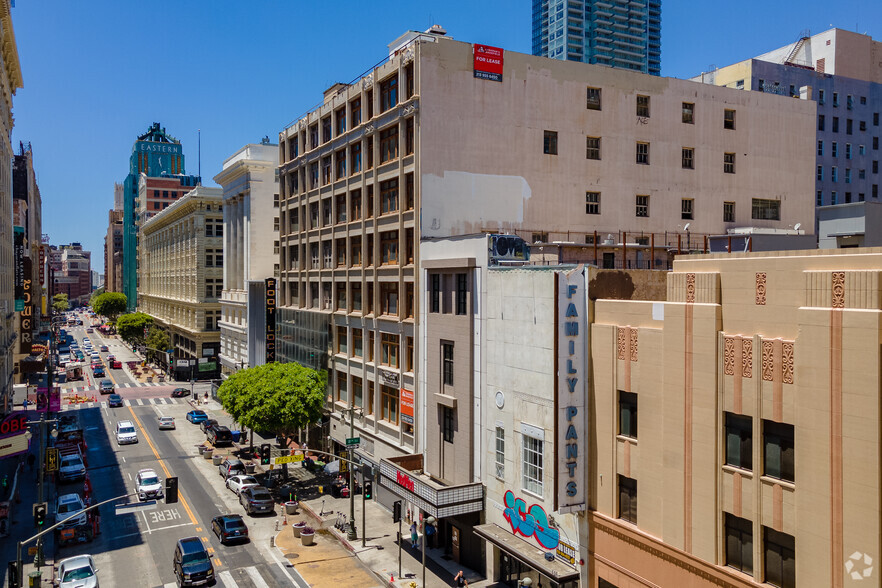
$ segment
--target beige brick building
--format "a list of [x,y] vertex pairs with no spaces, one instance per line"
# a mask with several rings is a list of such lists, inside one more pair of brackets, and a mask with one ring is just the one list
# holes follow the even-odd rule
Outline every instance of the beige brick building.
[[223,228],[222,195],[222,189],[199,186],[140,225],[138,267],[139,274],[138,310],[153,316],[157,324],[168,332],[171,345],[174,349],[173,360],[176,379],[219,379],[220,333],[218,323],[220,316],[220,299],[223,286]]

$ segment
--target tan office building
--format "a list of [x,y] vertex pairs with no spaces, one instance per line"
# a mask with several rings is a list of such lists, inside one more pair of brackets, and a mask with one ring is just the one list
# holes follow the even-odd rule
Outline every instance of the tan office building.
[[123,210],[119,209],[108,210],[108,229],[104,239],[104,254],[105,258],[104,287],[106,292],[121,292],[122,288],[123,224]]
[[140,228],[138,265],[139,273],[138,310],[152,316],[157,324],[168,332],[173,354],[175,378],[181,380],[219,378],[220,333],[218,323],[220,319],[220,299],[223,286],[223,217],[221,188],[197,187],[142,224]]

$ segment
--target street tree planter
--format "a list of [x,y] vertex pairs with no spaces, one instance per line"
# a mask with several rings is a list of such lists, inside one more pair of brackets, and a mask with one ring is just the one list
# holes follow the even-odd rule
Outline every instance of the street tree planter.
[[256,466],[253,462],[246,462],[245,465],[246,474],[250,475],[254,474]]
[[286,501],[285,504],[286,514],[291,515],[297,514],[298,505],[298,501]]
[[295,537],[300,538],[302,529],[306,528],[307,525],[305,521],[299,521],[299,522],[292,524],[292,531]]
[[213,449],[207,446],[203,453],[203,457],[208,460],[208,459],[212,459]]
[[223,456],[221,455],[213,455],[212,457],[212,461],[213,465],[218,466],[223,462]]
[[312,528],[307,526],[300,530],[300,535],[301,541],[303,546],[309,546],[314,545],[314,540],[315,530]]

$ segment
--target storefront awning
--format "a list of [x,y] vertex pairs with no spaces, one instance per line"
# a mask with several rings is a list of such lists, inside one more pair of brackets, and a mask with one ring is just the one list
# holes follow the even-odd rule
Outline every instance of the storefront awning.
[[482,482],[449,486],[440,484],[423,474],[422,453],[380,460],[380,485],[400,497],[410,502],[429,515],[438,518],[445,518],[484,510],[484,490]]
[[516,536],[509,531],[495,524],[490,523],[473,527],[473,531],[479,536],[493,544],[500,549],[546,577],[558,583],[562,583],[579,579],[579,571],[556,559],[549,561],[544,558],[545,551],[530,543]]

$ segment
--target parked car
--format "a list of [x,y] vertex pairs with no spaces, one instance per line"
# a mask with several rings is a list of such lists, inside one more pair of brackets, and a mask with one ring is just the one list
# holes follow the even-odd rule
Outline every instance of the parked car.
[[158,419],[158,427],[160,430],[171,429],[176,429],[174,417],[168,416],[159,416]]
[[232,540],[242,540],[246,543],[249,539],[248,534],[248,529],[241,515],[235,514],[219,515],[211,520],[211,526],[212,530],[223,545]]
[[111,394],[108,398],[108,407],[123,407],[123,401],[122,397],[118,394]]
[[98,588],[99,584],[97,574],[97,568],[91,555],[85,554],[64,559],[59,562],[57,568],[57,586],[60,588]]
[[258,486],[260,485],[254,476],[242,475],[234,475],[227,478],[226,483],[226,487],[238,495],[244,488]]
[[208,418],[200,422],[200,427],[203,433],[207,433],[209,427],[213,426],[218,424],[218,420]]
[[208,428],[207,435],[207,439],[214,447],[232,446],[233,442],[232,433],[228,427],[220,425],[215,425]]
[[243,463],[241,460],[234,458],[227,458],[218,466],[219,469],[219,473],[225,480],[231,476],[239,474],[240,475],[245,475],[245,468]]
[[208,419],[208,415],[202,410],[195,409],[190,411],[186,414],[186,419],[190,422],[194,424],[198,424],[207,419]]
[[108,346],[106,345],[102,345],[99,347],[99,351],[102,352],[107,352],[108,350]]
[[94,328],[89,327],[86,329],[86,333],[92,334],[94,332],[93,329]]
[[183,388],[176,388],[171,392],[171,397],[176,398],[186,397],[190,395],[190,390]]
[[163,488],[162,483],[155,471],[151,469],[143,469],[138,472],[136,479],[136,486],[139,498],[142,502],[148,499],[160,499],[163,495]]
[[61,525],[60,529],[74,528],[80,526],[85,526],[87,523],[87,513],[83,512],[85,506],[79,494],[75,493],[71,493],[60,496],[57,501],[56,512],[56,523],[63,521],[69,517],[71,518]]
[[82,457],[76,452],[69,452],[61,455],[58,472],[58,477],[60,482],[64,482],[81,480],[85,477],[86,469]]
[[109,379],[102,379],[99,383],[99,389],[101,394],[109,394],[114,392],[114,387],[113,382]]
[[138,439],[134,424],[130,421],[124,420],[117,423],[116,434],[117,441],[119,445],[125,444],[138,443]]
[[179,586],[191,586],[211,583],[214,579],[214,569],[208,552],[199,537],[194,536],[178,540],[176,546],[173,559],[173,570]]
[[248,515],[252,516],[256,513],[273,513],[275,508],[275,503],[271,495],[267,489],[262,487],[251,487],[243,489],[239,495],[239,500]]

